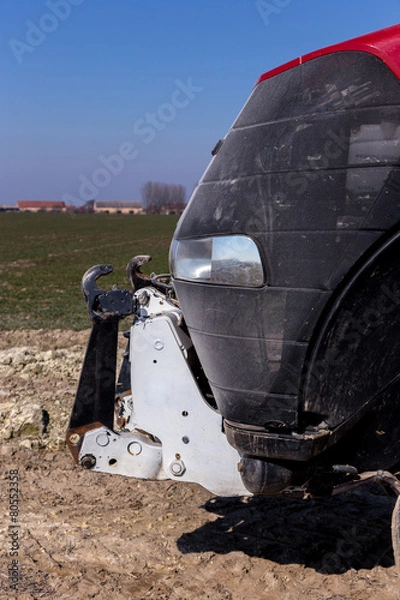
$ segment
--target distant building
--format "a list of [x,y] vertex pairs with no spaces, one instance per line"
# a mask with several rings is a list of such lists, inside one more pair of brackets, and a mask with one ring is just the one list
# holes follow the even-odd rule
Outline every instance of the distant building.
[[63,201],[18,201],[17,204],[19,210],[23,212],[66,212],[66,206]]
[[20,209],[16,206],[6,205],[0,205],[0,212],[18,212],[19,210]]
[[128,214],[135,215],[143,213],[143,208],[141,202],[132,202],[110,201],[98,201],[96,200],[93,205],[93,209],[95,213],[117,214]]

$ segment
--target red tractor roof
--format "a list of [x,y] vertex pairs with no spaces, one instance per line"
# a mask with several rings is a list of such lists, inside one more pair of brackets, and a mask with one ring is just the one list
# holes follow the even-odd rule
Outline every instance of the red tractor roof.
[[297,58],[271,70],[263,74],[256,83],[257,84],[278,74],[304,63],[312,60],[321,56],[337,52],[352,51],[366,52],[374,55],[383,61],[393,72],[400,80],[400,23],[393,26],[371,33],[337,44],[326,47]]

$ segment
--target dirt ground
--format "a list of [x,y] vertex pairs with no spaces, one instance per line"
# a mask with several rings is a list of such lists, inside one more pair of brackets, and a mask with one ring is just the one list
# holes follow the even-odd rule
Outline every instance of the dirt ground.
[[[88,332],[27,331],[0,333],[0,597],[22,600],[83,598],[145,600],[238,600],[367,599],[400,600],[400,578],[394,565],[390,534],[390,521],[394,500],[374,486],[328,500],[245,499],[217,498],[197,485],[163,481],[140,481],[82,470],[75,465],[63,442]],[[17,485],[19,492],[18,511],[10,510],[10,499]],[[17,590],[12,589],[13,576],[17,582]]]

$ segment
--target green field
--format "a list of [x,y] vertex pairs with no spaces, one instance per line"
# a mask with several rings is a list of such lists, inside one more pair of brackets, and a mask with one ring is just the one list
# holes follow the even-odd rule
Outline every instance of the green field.
[[80,286],[83,273],[91,266],[101,263],[111,263],[114,267],[114,272],[98,281],[100,286],[109,289],[114,283],[125,288],[129,286],[125,276],[125,268],[131,257],[137,254],[149,254],[153,257],[147,272],[168,273],[168,250],[177,221],[177,216],[127,216],[121,215],[0,213],[0,329],[13,329],[68,328],[79,330],[90,326]]

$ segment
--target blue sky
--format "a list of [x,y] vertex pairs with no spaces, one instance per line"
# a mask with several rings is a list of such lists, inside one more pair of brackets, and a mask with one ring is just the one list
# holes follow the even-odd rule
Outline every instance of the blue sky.
[[210,151],[218,140],[224,136],[250,93],[258,75],[306,52],[400,22],[400,0],[36,0],[1,0],[0,39],[0,111],[1,121],[0,204],[14,204],[20,199],[65,200],[79,205],[89,198],[117,200],[141,200],[140,187],[148,180],[184,184],[189,195],[210,160]]

